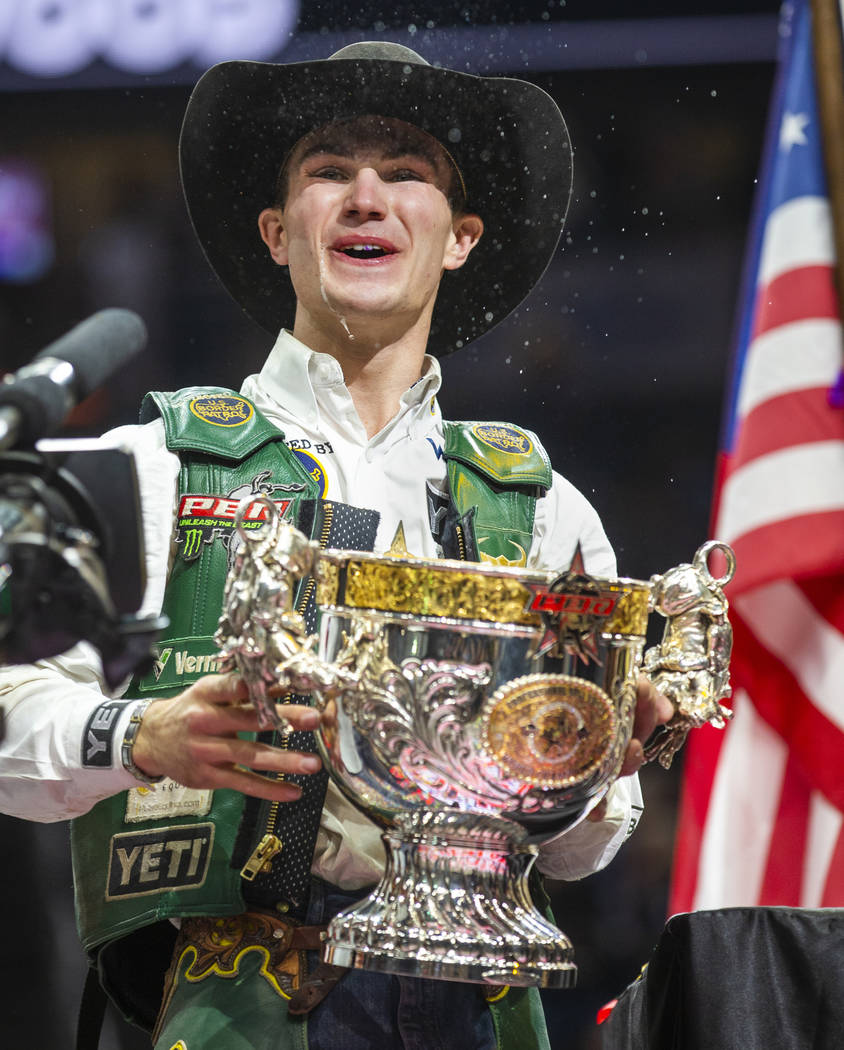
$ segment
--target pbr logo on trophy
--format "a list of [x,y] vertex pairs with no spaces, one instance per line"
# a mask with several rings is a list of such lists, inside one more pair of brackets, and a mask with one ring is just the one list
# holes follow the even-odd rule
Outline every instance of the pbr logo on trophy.
[[[643,671],[674,704],[675,716],[646,750],[667,768],[691,728],[728,720],[730,630],[723,588],[735,571],[733,551],[719,541],[706,542],[688,563],[647,580],[588,577],[578,559],[554,575],[491,563],[411,558],[398,535],[387,555],[321,548],[286,522],[270,498],[250,496],[235,520],[240,540],[229,574],[217,641],[227,665],[243,674],[264,726],[283,730],[269,692],[311,693],[323,716],[318,745],[330,774],[343,793],[382,827],[387,851],[386,873],[368,898],[333,919],[323,954],[326,962],[390,973],[481,983],[566,988],[577,976],[571,942],[532,903],[527,879],[540,843],[582,819],[614,782],[631,736],[638,674]],[[308,634],[301,614],[303,589],[315,585],[320,618],[319,634]],[[647,624],[653,611],[666,618],[662,641],[645,651]],[[266,501],[267,519],[261,531],[247,528],[244,515],[257,499]],[[710,554],[722,555],[724,574],[712,575]]]

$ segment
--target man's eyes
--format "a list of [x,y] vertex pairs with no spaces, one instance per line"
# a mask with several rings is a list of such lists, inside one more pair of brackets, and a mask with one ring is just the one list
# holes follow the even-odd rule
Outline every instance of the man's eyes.
[[424,182],[429,180],[425,174],[417,170],[406,168],[402,168],[393,171],[384,177],[389,181],[419,181]]
[[332,166],[324,166],[315,170],[310,173],[312,177],[323,179],[334,180],[338,181],[346,178],[346,174],[339,168]]
[[[401,168],[385,169],[379,173],[384,182],[396,182],[413,181],[426,182],[433,181],[432,176],[424,171],[412,168],[402,167]],[[346,181],[353,176],[353,171],[344,169],[335,165],[324,165],[316,167],[307,173],[311,178],[333,181]]]

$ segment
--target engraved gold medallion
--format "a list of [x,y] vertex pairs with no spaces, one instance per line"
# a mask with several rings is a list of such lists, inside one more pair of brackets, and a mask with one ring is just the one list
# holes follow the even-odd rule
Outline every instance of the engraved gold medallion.
[[586,680],[564,675],[534,674],[515,679],[500,688],[489,698],[483,718],[483,746],[500,768],[502,775],[523,780],[540,787],[555,788],[569,787],[589,777],[604,759],[616,735],[616,713],[611,700],[602,689]]

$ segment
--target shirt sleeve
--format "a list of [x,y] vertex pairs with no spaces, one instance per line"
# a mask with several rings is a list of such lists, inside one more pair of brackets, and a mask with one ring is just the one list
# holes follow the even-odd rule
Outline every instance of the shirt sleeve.
[[617,573],[615,556],[600,519],[594,508],[578,489],[559,474],[554,471],[552,486],[544,496],[537,500],[533,539],[528,564],[530,568],[562,572],[569,568],[579,543],[587,573],[596,576],[614,577]]
[[[138,783],[122,766],[119,747],[135,704],[117,700],[128,686],[128,681],[111,696],[107,693],[98,652],[84,641],[64,654],[36,664],[0,667],[0,701],[5,717],[5,735],[0,745],[0,811],[21,818],[45,822],[66,819],[84,813],[98,801]],[[105,436],[109,441],[134,453],[142,508],[147,583],[141,610],[144,615],[159,613],[167,577],[179,460],[164,445],[163,425],[158,421],[147,426],[120,428]]]
[[[579,544],[587,574],[614,578],[617,574],[616,558],[597,512],[581,492],[555,471],[551,488],[537,503],[533,539],[529,562],[531,568],[564,572],[570,565]],[[607,791],[607,815],[602,821],[589,821],[584,814],[577,824],[541,845],[537,866],[542,873],[553,878],[568,880],[579,879],[606,866],[613,858],[622,844],[635,828],[643,808],[641,791],[637,774],[619,779]]]
[[569,881],[579,879],[600,870],[610,863],[621,846],[634,831],[643,810],[643,802],[638,776],[634,775],[617,779],[607,793],[607,814],[601,822],[589,821],[584,814],[578,823],[566,831],[544,842],[540,848],[537,865],[540,872],[551,878]]

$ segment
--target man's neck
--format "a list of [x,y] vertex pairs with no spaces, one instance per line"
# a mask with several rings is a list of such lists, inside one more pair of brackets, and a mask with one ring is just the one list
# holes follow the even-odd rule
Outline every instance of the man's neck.
[[298,315],[292,334],[315,352],[328,354],[336,359],[342,368],[344,379],[359,417],[369,438],[375,436],[399,412],[401,396],[420,378],[427,339],[427,324],[423,333],[415,330],[406,331],[397,340],[384,333],[382,342],[373,334],[354,329],[348,330],[341,324],[328,330],[307,325]]

